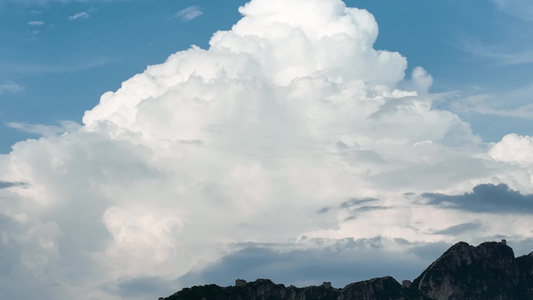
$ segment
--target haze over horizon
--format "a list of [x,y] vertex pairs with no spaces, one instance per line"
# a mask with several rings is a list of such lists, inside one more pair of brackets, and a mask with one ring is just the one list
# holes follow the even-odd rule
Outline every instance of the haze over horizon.
[[390,274],[398,280],[414,278],[450,245],[461,240],[473,244],[505,238],[518,256],[533,251],[533,155],[531,83],[533,5],[527,1],[494,0],[481,3],[393,1],[287,0],[257,0],[225,3],[206,1],[108,1],[0,0],[0,35],[8,42],[0,47],[0,117],[3,122],[0,163],[0,288],[9,299],[150,299],[171,294],[183,286],[206,283],[230,284],[237,278],[265,278],[299,286],[331,281],[336,288],[354,281]]

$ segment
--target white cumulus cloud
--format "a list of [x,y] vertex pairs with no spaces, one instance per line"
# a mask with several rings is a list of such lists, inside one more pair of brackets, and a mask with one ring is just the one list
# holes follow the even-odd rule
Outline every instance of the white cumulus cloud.
[[[347,246],[352,253],[378,246],[385,257],[405,253],[414,245],[445,244],[467,237],[472,243],[501,233],[519,240],[531,239],[532,218],[503,214],[496,222],[489,212],[475,212],[439,206],[418,195],[425,193],[465,194],[481,183],[498,184],[505,181],[515,192],[532,193],[530,177],[506,176],[508,168],[523,169],[509,162],[495,159],[494,151],[470,130],[470,125],[449,111],[432,109],[433,95],[425,95],[433,79],[423,68],[414,68],[409,89],[398,87],[406,82],[407,59],[398,53],[374,48],[379,26],[368,11],[349,7],[339,0],[254,0],[240,9],[243,17],[231,30],[214,33],[208,50],[195,47],[171,55],[164,63],[152,66],[124,82],[119,90],[103,94],[98,105],[85,113],[82,126],[40,127],[14,123],[13,127],[46,135],[40,139],[16,142],[11,153],[0,156],[0,223],[0,235],[8,236],[0,248],[11,260],[10,275],[0,274],[0,286],[10,298],[27,299],[37,291],[20,289],[22,283],[36,288],[43,299],[122,299],[120,292],[132,282],[150,281],[154,286],[206,270],[229,255],[251,252],[249,245],[276,245],[266,252],[290,255],[324,253]],[[145,299],[144,292],[137,297],[129,290],[129,299]],[[417,256],[410,256],[414,264],[421,264]]]
[[412,72],[410,84],[411,84],[410,88],[416,91],[420,94],[426,94],[433,83],[433,79],[431,75],[427,73],[427,71],[421,67],[415,67]]
[[533,137],[527,136],[520,136],[516,134],[510,134],[505,136],[502,140],[493,146],[489,152],[489,155],[495,159],[501,161],[513,163],[530,165],[533,164]]

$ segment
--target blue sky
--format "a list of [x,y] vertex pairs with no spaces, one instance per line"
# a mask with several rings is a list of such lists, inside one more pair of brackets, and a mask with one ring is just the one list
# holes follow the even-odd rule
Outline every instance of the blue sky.
[[[156,5],[147,1],[21,1],[1,1],[0,6],[2,36],[5,40],[1,49],[1,68],[0,81],[4,85],[16,84],[19,88],[2,92],[2,144],[0,148],[3,153],[9,152],[11,144],[29,136],[6,127],[7,123],[16,122],[56,125],[61,120],[80,122],[84,111],[94,107],[104,92],[118,89],[123,81],[137,73],[141,72],[149,65],[163,62],[170,54],[187,48],[194,44],[205,47],[212,33],[221,29],[228,29],[239,17],[237,9],[244,1],[228,3],[210,3],[213,1],[158,1]],[[197,20],[183,19],[176,15],[179,11],[195,6],[202,13]]]
[[392,275],[398,280],[412,279],[452,244],[462,240],[473,244],[505,238],[519,256],[533,251],[531,202],[533,198],[533,4],[528,0],[439,1],[355,0],[259,0],[246,1],[94,0],[0,0],[0,219],[0,290],[11,299],[27,299],[38,295],[43,299],[146,299],[169,295],[181,287],[204,283],[231,284],[236,277],[251,280],[261,277],[299,286],[331,281],[335,287],[370,277]]

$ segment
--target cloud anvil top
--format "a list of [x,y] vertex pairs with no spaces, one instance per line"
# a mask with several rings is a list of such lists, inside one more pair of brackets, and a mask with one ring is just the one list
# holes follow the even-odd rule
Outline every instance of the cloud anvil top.
[[[124,81],[119,89],[102,94],[98,104],[84,113],[82,124],[63,122],[58,127],[11,122],[10,127],[43,136],[15,143],[11,152],[0,157],[0,289],[13,299],[28,299],[39,295],[44,299],[144,299],[176,290],[176,286],[206,283],[228,284],[235,278],[265,277],[300,285],[331,280],[336,286],[385,273],[409,279],[450,244],[462,239],[473,243],[506,236],[516,250],[532,251],[533,203],[533,137],[510,132],[499,141],[491,144],[473,132],[470,124],[450,109],[437,106],[451,95],[430,92],[435,79],[421,66],[408,66],[408,59],[397,52],[377,48],[378,25],[373,15],[365,9],[350,7],[340,0],[253,0],[240,8],[241,18],[230,30],[215,31],[206,49],[194,45]],[[200,4],[178,9],[166,20],[186,27],[209,14]],[[76,6],[68,16],[70,22],[86,22],[98,18],[99,9],[81,10]],[[0,95],[17,93],[24,89],[14,81],[0,82]],[[35,12],[27,26],[45,28],[49,20]]]

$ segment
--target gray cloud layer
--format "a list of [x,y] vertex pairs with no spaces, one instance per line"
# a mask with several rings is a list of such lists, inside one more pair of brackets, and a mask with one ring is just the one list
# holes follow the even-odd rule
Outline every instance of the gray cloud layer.
[[351,239],[345,239],[323,248],[314,248],[286,251],[273,249],[272,245],[251,244],[240,250],[207,267],[199,273],[190,273],[179,279],[182,284],[215,283],[222,285],[232,285],[237,277],[252,280],[259,278],[268,278],[287,285],[292,284],[297,286],[318,285],[325,281],[331,281],[335,287],[343,287],[351,282],[389,275],[395,276],[397,280],[412,279],[419,275],[430,261],[438,257],[449,245],[443,244],[411,245],[411,252],[423,256],[414,256],[410,254],[390,253],[384,248],[381,237],[357,240]]
[[421,195],[429,200],[431,204],[447,207],[448,203],[453,205],[449,208],[452,208],[477,212],[502,213],[509,213],[529,214],[533,212],[533,195],[524,195],[517,191],[510,189],[508,185],[504,184],[495,185],[491,184],[482,184],[474,187],[472,192],[465,193],[461,195],[449,195],[433,193],[428,193]]

